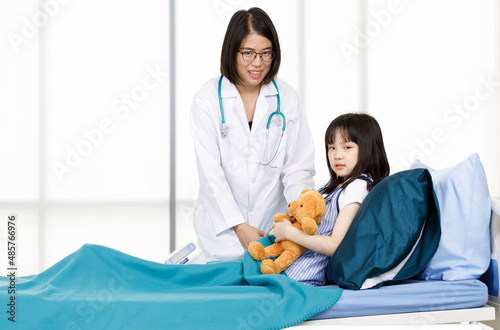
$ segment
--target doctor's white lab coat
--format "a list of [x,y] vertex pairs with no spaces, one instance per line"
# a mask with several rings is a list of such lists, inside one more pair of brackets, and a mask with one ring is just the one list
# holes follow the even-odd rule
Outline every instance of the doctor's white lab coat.
[[[262,86],[256,105],[252,126],[250,130],[242,100],[235,86],[224,77],[221,88],[225,120],[228,133],[227,137],[222,137],[220,132],[221,118],[218,96],[218,78],[211,79],[197,92],[192,103],[190,123],[195,149],[200,187],[193,221],[199,244],[207,261],[220,260],[231,260],[241,258],[244,251],[232,227],[245,222],[266,232],[272,227],[274,213],[286,212],[287,204],[297,198],[302,190],[306,188],[314,189],[314,145],[309,127],[297,93],[293,88],[280,79],[275,79],[279,89],[281,102],[281,112],[286,116],[286,128],[276,156],[269,167],[258,164],[264,162],[267,136],[266,126],[270,114],[277,109],[277,92],[272,82]],[[278,146],[282,129],[282,118],[278,115],[273,117],[270,124],[267,157],[269,161]]]

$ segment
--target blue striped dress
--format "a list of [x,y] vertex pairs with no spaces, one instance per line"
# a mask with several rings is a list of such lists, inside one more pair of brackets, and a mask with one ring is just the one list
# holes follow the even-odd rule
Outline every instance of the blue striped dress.
[[[326,284],[326,275],[325,270],[328,264],[330,257],[306,248],[302,255],[285,270],[287,276],[305,284],[312,286],[320,286]],[[317,190],[322,194],[326,202],[326,208],[324,217],[318,226],[318,230],[317,235],[331,236],[339,211],[338,201],[343,189],[338,187],[326,196],[325,193],[327,185]],[[362,202],[367,193],[367,190],[361,194],[362,195],[352,202]],[[363,175],[348,186],[348,187],[358,180],[362,180],[366,183],[367,176]],[[344,205],[350,204],[351,201],[346,201]]]

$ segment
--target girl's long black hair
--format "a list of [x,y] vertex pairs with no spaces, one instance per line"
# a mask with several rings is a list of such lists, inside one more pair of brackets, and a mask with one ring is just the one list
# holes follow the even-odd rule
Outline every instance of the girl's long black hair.
[[[349,113],[338,116],[331,122],[325,134],[325,144],[326,158],[330,176],[330,181],[326,189],[326,193],[332,192],[337,186],[341,185],[345,188],[362,174],[367,174],[371,176],[372,182],[367,181],[367,188],[370,190],[390,173],[390,168],[385,149],[381,130],[377,121],[371,116],[367,114],[357,113]],[[355,142],[359,148],[358,162],[349,178],[342,178],[337,176],[331,167],[328,156],[328,146],[334,143],[335,136],[338,131],[345,141]]]

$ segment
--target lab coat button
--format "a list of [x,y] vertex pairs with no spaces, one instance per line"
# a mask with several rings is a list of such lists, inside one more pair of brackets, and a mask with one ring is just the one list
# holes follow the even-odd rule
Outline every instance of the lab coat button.
[[256,183],[256,179],[254,177],[252,180],[253,185],[254,184]]

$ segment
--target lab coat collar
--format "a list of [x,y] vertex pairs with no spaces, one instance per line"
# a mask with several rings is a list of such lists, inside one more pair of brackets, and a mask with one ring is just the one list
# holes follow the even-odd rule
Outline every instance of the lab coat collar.
[[272,82],[261,86],[260,94],[257,102],[252,125],[258,126],[262,120],[267,120],[269,114],[276,110],[276,106],[277,102],[275,97],[271,97],[278,94],[277,90]]
[[270,83],[263,85],[262,85],[260,93],[261,94],[265,96],[268,96],[277,95],[278,93],[273,83],[271,81]]
[[[265,84],[261,86],[260,94],[256,104],[256,108],[254,114],[252,127],[257,127],[263,118],[267,118],[265,115],[274,111],[277,103],[272,101],[268,96],[274,96],[279,93],[272,82],[271,83]],[[230,82],[225,76],[223,78],[221,85],[221,98],[238,98],[239,93],[235,85]],[[235,110],[239,111],[244,118],[243,120],[247,120],[246,119],[245,111],[241,102],[235,103]],[[251,134],[254,130],[249,133]]]
[[[223,77],[221,85],[221,98],[235,97],[239,94],[238,93],[236,86],[229,81],[226,77]],[[277,95],[278,93],[272,82],[268,83],[261,86],[260,94],[266,96],[268,96]]]
[[223,77],[221,85],[221,96],[222,98],[237,97],[238,93],[238,92],[235,85],[230,82],[226,77]]

